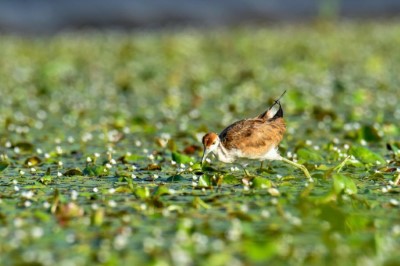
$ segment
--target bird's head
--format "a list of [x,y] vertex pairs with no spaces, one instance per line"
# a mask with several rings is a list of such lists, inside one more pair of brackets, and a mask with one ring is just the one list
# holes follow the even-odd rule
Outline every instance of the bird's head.
[[212,132],[204,135],[202,141],[204,150],[201,162],[203,164],[205,160],[209,153],[214,152],[217,148],[220,142],[220,140],[217,134]]

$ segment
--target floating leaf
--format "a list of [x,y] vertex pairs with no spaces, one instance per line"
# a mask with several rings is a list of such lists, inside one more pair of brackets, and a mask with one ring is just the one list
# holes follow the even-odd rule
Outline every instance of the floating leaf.
[[134,193],[138,198],[142,199],[146,199],[150,197],[150,191],[148,187],[137,187],[134,192]]
[[202,169],[202,167],[200,163],[194,163],[191,167],[193,171],[201,171]]
[[[116,171],[115,174],[116,177],[128,178],[128,179],[132,177],[132,173],[128,171]],[[84,175],[86,175],[85,173],[86,167],[83,171]],[[104,169],[103,167],[103,171],[104,173]]]
[[122,157],[118,158],[118,161],[121,161],[123,163],[134,163],[140,160],[142,160],[146,158],[145,156],[136,154],[130,154],[132,155],[128,155],[120,156]]
[[178,153],[179,152],[172,152],[172,160],[180,164],[180,163],[187,164],[194,161],[193,160],[191,157],[190,157],[186,155]]
[[27,158],[24,163],[25,166],[28,167],[35,166],[41,164],[42,160],[38,157],[37,156],[34,156]]
[[210,205],[209,205],[203,201],[200,197],[195,197],[192,202],[193,207],[197,208],[198,209],[202,208],[205,209],[209,209],[211,208]]
[[198,187],[201,188],[209,188],[214,186],[217,185],[217,179],[215,175],[211,175],[203,174],[205,175],[201,175],[198,180]]
[[93,210],[93,211],[90,218],[91,218],[91,224],[97,226],[99,226],[103,224],[105,213],[104,208],[99,208],[95,210]]
[[176,175],[168,177],[166,181],[169,182],[178,182],[183,181],[186,179],[181,175]]
[[40,177],[38,181],[43,184],[46,185],[50,184],[53,180],[52,176],[50,175],[45,175],[41,177]]
[[256,189],[264,189],[271,188],[272,186],[272,182],[268,179],[260,177],[257,176],[250,180],[249,181],[250,187]]
[[126,186],[120,186],[116,188],[115,189],[115,193],[125,193],[132,192],[132,189],[130,187]]
[[[79,175],[92,176],[101,176],[106,174],[107,173],[103,170],[107,169],[103,166],[97,165],[90,165],[86,166],[82,173]],[[75,174],[78,175],[80,174]]]
[[166,185],[160,185],[156,187],[152,194],[152,196],[157,196],[155,197],[159,196],[171,194],[170,190],[169,189]]
[[300,148],[297,152],[298,158],[304,161],[310,162],[314,162],[323,161],[323,159],[321,155],[320,155],[318,151],[313,150],[306,148]]
[[347,194],[357,194],[357,188],[353,180],[349,177],[344,175],[338,174],[334,174],[333,177],[333,192],[337,195],[342,193],[343,192]]
[[4,171],[9,165],[9,163],[5,161],[1,161],[0,164],[0,172]]
[[376,153],[373,152],[367,148],[362,146],[352,146],[349,151],[349,153],[355,157],[356,159],[365,164],[378,164],[376,163],[384,164],[386,163],[384,158],[380,155]]
[[71,168],[73,169],[68,169],[67,171],[62,174],[65,176],[81,176],[83,175],[82,171],[76,168]]
[[146,167],[142,169],[145,170],[154,171],[157,170],[161,170],[161,166],[157,164],[150,164]]
[[240,179],[237,178],[233,175],[229,174],[224,176],[223,177],[222,183],[225,184],[230,184],[234,185],[239,184],[241,183]]
[[365,125],[360,129],[359,134],[359,139],[363,139],[367,141],[372,142],[380,141],[382,138],[379,134],[378,130],[373,126],[371,125]]
[[15,148],[19,148],[21,152],[25,153],[32,152],[34,148],[33,144],[32,144],[28,142],[19,142],[14,145]]
[[60,205],[57,209],[56,214],[56,216],[59,222],[63,225],[67,223],[70,219],[80,217],[84,215],[84,211],[82,207],[73,202],[68,202],[70,203]]

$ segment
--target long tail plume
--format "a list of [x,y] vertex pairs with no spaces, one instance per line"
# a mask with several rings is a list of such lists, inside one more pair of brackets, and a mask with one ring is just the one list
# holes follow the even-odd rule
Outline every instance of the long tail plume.
[[[283,117],[283,111],[280,103],[280,99],[285,95],[286,91],[286,89],[280,96],[279,98],[274,101],[274,102],[265,112],[258,116],[258,118],[269,120],[273,120],[279,117]],[[279,109],[277,110],[272,110],[277,104],[279,105]]]

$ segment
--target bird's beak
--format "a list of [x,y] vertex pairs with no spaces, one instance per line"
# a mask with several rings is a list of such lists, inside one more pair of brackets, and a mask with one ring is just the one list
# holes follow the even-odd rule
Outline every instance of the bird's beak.
[[203,166],[205,161],[207,157],[210,152],[208,149],[204,148],[203,157],[202,155],[201,164]]

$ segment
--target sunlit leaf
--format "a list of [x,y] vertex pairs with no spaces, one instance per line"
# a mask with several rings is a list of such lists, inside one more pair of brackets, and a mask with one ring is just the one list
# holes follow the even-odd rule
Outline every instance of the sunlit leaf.
[[252,179],[248,181],[251,183],[251,188],[258,189],[265,189],[270,188],[272,187],[272,183],[269,179],[257,176]]
[[97,165],[89,165],[87,166],[86,166],[81,174],[81,175],[90,176],[101,176],[106,174],[104,170],[107,169],[103,166]]
[[334,174],[333,177],[333,189],[334,193],[338,195],[339,194],[343,192],[347,194],[357,194],[357,188],[353,180],[349,177],[344,175],[338,174]]
[[298,158],[304,161],[310,162],[323,161],[323,159],[321,155],[320,155],[318,151],[309,149],[307,148],[300,148],[297,152]]
[[24,165],[29,167],[34,166],[35,166],[41,163],[42,161],[39,157],[35,156],[33,156],[28,158],[27,158],[24,163]]
[[193,160],[191,157],[190,157],[186,155],[178,153],[179,152],[172,152],[172,160],[180,164],[180,163],[187,164],[194,161]]
[[367,148],[362,146],[353,145],[348,152],[356,158],[356,159],[365,164],[375,164],[379,163],[380,164],[384,164],[386,163],[384,158],[379,154],[373,152]]

